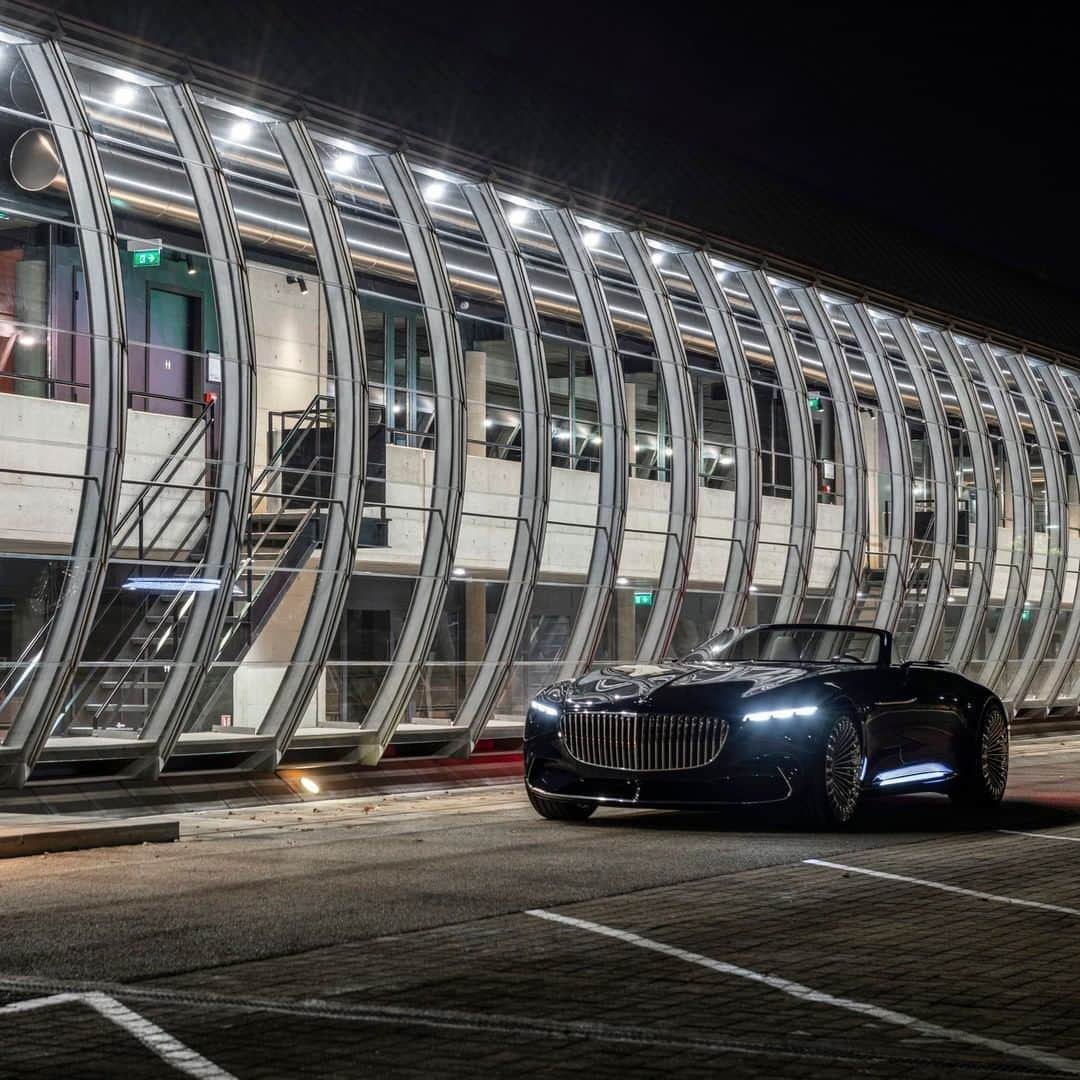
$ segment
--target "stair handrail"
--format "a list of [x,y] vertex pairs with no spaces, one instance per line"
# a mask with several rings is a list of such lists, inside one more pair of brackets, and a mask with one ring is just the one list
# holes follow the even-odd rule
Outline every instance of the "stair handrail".
[[[313,504],[290,534],[290,538],[265,576],[258,589],[246,599],[241,615],[227,632],[218,646],[218,655],[242,620],[243,614],[250,610],[269,578],[279,569],[282,560],[300,533],[320,508],[319,504],[328,501],[292,493],[283,496],[269,492],[271,497],[310,499]],[[320,402],[334,400],[330,395],[317,394],[303,411],[300,418],[275,450],[253,486],[253,493],[273,473],[282,471],[280,460],[313,411],[318,415]],[[144,662],[144,654],[155,636],[149,636],[129,663],[106,698],[95,710],[91,718],[95,721],[129,680],[132,671]],[[192,602],[194,592],[180,588],[169,603],[160,621],[165,623],[183,598],[187,596],[187,607]],[[254,556],[254,551],[238,570],[236,576],[227,583],[219,581],[219,587],[234,588],[236,580],[245,572]],[[297,485],[312,472],[314,462],[300,476]],[[284,509],[280,507],[272,523],[277,523]],[[156,653],[164,644],[164,640],[157,638]],[[187,580],[196,577],[199,567],[195,567]],[[184,616],[182,610],[177,618]],[[269,493],[259,493],[264,497]],[[115,663],[109,667],[119,667]],[[98,665],[104,670],[106,665]]]
[[[126,535],[118,541],[117,534],[125,525],[132,512],[140,504],[147,488],[159,483],[166,470],[176,462],[179,453],[192,432],[207,426],[214,402],[204,402],[202,410],[174,443],[151,477],[141,483],[143,493],[133,500],[114,528],[109,555],[110,560],[120,548]],[[9,704],[11,697],[18,689],[26,675],[24,665],[47,636],[56,616],[50,615],[23,649],[14,667],[0,682],[0,713]],[[7,686],[18,675],[17,685],[8,692]],[[114,601],[110,600],[99,615],[109,608]],[[177,464],[170,476],[181,466]]]

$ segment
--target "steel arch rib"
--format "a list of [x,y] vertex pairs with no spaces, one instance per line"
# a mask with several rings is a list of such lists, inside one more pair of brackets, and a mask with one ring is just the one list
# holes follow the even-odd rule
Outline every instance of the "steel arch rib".
[[721,596],[713,624],[714,633],[739,623],[744,613],[756,563],[761,507],[760,431],[750,374],[729,307],[707,252],[682,252],[680,258],[701,303],[715,343],[728,400],[734,441],[735,475],[734,511],[729,554]]
[[[1075,401],[1067,386],[1062,371],[1054,365],[1046,364],[1040,366],[1048,390],[1055,405],[1064,430],[1069,453],[1072,458],[1074,475],[1080,476],[1080,425]],[[1048,705],[1054,707],[1065,683],[1080,654],[1080,588],[1074,588],[1074,594],[1058,656],[1055,660],[1046,698]],[[1059,530],[1063,550],[1062,562],[1066,573],[1071,543],[1067,508]],[[1056,437],[1052,442],[1056,456]]]
[[273,734],[278,760],[299,726],[321,676],[346,603],[357,547],[367,465],[368,419],[368,389],[360,310],[347,240],[331,189],[307,131],[301,120],[272,126],[271,131],[291,176],[313,242],[326,306],[329,338],[333,350],[334,424],[333,466],[322,546],[316,578],[291,659],[260,728],[260,734]]
[[[878,405],[878,417],[885,436],[885,445],[891,489],[893,496],[889,525],[888,560],[873,626],[891,631],[895,629],[903,607],[905,586],[911,565],[914,520],[912,451],[903,402],[892,366],[864,308],[858,304],[848,304],[842,309],[869,368]],[[895,498],[898,484],[904,493],[904,498]],[[868,475],[867,487],[873,482]]]
[[473,213],[491,257],[504,301],[518,369],[521,413],[521,461],[518,515],[504,589],[481,664],[458,710],[467,725],[470,746],[475,744],[491,715],[506,682],[523,635],[541,563],[550,494],[551,445],[551,415],[546,366],[538,318],[522,257],[494,189],[488,184],[463,186],[462,192]]
[[103,586],[121,489],[126,417],[126,337],[124,305],[116,235],[106,181],[76,85],[58,44],[50,41],[21,46],[18,50],[40,97],[64,172],[81,254],[88,310],[91,388],[82,487],[65,582],[43,646],[35,660],[5,744],[18,752],[5,777],[17,786],[25,782],[60,713],[83,653]]
[[158,771],[163,767],[198,703],[199,691],[208,674],[230,607],[249,511],[254,443],[255,361],[252,307],[241,240],[224,173],[191,88],[181,85],[155,87],[154,93],[184,164],[203,232],[217,310],[223,365],[218,418],[218,462],[201,565],[202,576],[220,581],[218,589],[193,593],[187,617],[176,644],[176,652],[145,725],[142,738],[156,743]]
[[950,590],[956,551],[956,517],[957,495],[954,458],[945,407],[934,377],[912,328],[906,319],[892,318],[886,322],[906,364],[919,402],[930,452],[935,497],[933,555],[927,577],[926,598],[920,610],[908,649],[908,658],[918,660],[933,659],[931,655],[940,633]]
[[[836,331],[816,291],[812,288],[797,288],[792,294],[816,342],[824,365],[840,435],[841,464],[844,480],[842,529],[844,542],[850,537],[850,548],[840,547],[834,588],[824,618],[826,623],[849,623],[855,611],[868,543],[866,456],[859,419],[857,396]],[[843,570],[845,553],[847,557],[847,570]]]
[[[1038,613],[1026,651],[1005,696],[1013,702],[1015,708],[1022,706],[1048,648],[1062,598],[1066,563],[1063,549],[1067,542],[1067,514],[1065,500],[1065,479],[1055,431],[1044,399],[1025,356],[1021,354],[1008,354],[1005,359],[1025,400],[1039,447],[1047,492],[1047,553]],[[1029,490],[1028,495],[1033,505],[1033,495]]]
[[978,574],[969,572],[966,602],[948,659],[952,666],[963,671],[971,661],[978,635],[984,622],[990,597],[996,546],[997,519],[994,502],[995,480],[987,422],[962,359],[951,336],[946,331],[931,331],[931,337],[946,369],[956,394],[972,458],[976,501],[975,550],[978,556]]
[[816,459],[813,434],[806,398],[806,385],[796,351],[778,303],[764,272],[752,271],[738,273],[760,321],[774,360],[790,440],[792,490],[789,541],[781,590],[773,622],[796,622],[808,589],[816,526]]
[[377,747],[367,757],[372,758],[385,747],[408,710],[441,617],[462,519],[465,480],[466,422],[464,360],[448,273],[424,201],[403,155],[373,156],[371,160],[399,222],[416,275],[432,356],[436,441],[434,453],[431,499],[418,575],[391,662],[364,719],[363,729],[375,731]]
[[[1000,425],[1012,492],[1013,521],[1011,553],[1003,609],[988,650],[981,681],[1000,692],[1009,684],[1005,676],[1007,661],[1018,632],[1020,619],[1027,593],[1033,556],[1031,482],[1027,464],[1026,446],[1014,405],[989,346],[977,343],[972,350],[975,362],[989,395]],[[1017,542],[1018,532],[1021,538],[1019,547]],[[1001,696],[1009,703],[1002,691]]]
[[625,392],[613,325],[600,283],[572,212],[565,208],[542,213],[569,276],[579,308],[590,353],[602,436],[597,514],[592,548],[581,602],[568,639],[558,678],[574,678],[590,665],[603,631],[623,545],[628,493],[627,429]]
[[653,263],[644,237],[639,233],[614,233],[614,239],[640,295],[653,338],[659,363],[659,382],[664,391],[672,443],[668,528],[657,586],[657,599],[652,606],[637,652],[637,660],[658,660],[664,655],[673,637],[688,585],[696,529],[699,451],[691,381],[684,348],[675,315],[663,284]]

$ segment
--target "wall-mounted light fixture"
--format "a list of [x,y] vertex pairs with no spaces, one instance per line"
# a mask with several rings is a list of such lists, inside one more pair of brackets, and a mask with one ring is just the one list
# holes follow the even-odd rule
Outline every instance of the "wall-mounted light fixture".
[[302,295],[308,295],[308,286],[304,277],[299,275],[287,275],[286,280],[287,284],[296,285]]

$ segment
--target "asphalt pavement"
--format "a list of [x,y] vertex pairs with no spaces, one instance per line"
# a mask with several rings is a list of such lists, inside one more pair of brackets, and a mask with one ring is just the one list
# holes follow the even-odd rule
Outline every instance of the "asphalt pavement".
[[516,785],[442,795],[399,796],[183,815],[180,842],[31,857],[0,863],[0,1076],[497,1076],[756,1075],[1080,1075],[1080,988],[1074,989],[1080,917],[1080,746],[1042,743],[1017,747],[1008,801],[999,813],[957,817],[944,799],[930,796],[871,803],[850,832],[820,835],[754,812],[708,815],[607,811],[578,826],[537,819]]

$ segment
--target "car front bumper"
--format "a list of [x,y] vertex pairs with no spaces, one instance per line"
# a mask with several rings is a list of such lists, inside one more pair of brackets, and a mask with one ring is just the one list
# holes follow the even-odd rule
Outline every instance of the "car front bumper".
[[710,762],[700,767],[667,771],[634,771],[587,764],[573,757],[560,733],[558,722],[538,720],[527,725],[524,749],[525,781],[530,790],[541,797],[575,802],[662,809],[705,809],[725,806],[782,803],[803,795],[812,764],[820,752],[820,723],[751,724],[737,720],[731,724],[721,752]]

